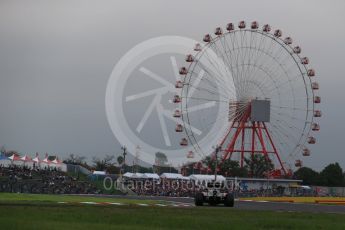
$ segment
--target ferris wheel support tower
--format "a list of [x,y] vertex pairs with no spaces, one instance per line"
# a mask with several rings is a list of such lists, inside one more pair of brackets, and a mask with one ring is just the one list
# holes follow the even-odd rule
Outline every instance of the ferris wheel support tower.
[[[267,161],[271,161],[269,155],[273,155],[278,161],[282,171],[286,175],[287,173],[270,134],[265,123],[270,121],[270,100],[259,100],[255,99],[248,102],[243,114],[238,114],[231,124],[229,130],[221,142],[219,146],[224,146],[222,161],[223,161],[232,157],[234,153],[239,153],[240,157],[240,166],[243,167],[244,163],[245,155],[250,154],[253,160],[255,154],[261,154],[265,157]],[[250,147],[245,148],[246,137],[249,132],[250,136]],[[233,106],[234,103],[229,103],[229,114],[232,114],[231,111],[233,107],[237,110],[237,106]],[[230,142],[225,146],[226,140],[230,140]],[[236,142],[240,145],[236,148],[235,146]],[[256,145],[257,139],[259,144],[260,145]]]

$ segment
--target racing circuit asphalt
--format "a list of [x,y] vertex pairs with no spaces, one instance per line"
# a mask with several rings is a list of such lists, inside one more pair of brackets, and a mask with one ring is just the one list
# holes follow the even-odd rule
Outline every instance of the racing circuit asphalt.
[[[302,212],[325,213],[332,213],[345,214],[345,205],[330,205],[326,204],[306,203],[300,203],[278,202],[256,201],[242,201],[236,200],[234,207],[235,209],[250,210],[266,211],[297,212]],[[110,195],[109,197],[128,199],[145,200],[158,200],[171,202],[175,203],[194,204],[194,199],[192,198],[171,197],[153,196],[146,196],[124,195]],[[219,205],[213,208],[225,208],[225,206]],[[208,206],[206,203],[204,206]]]

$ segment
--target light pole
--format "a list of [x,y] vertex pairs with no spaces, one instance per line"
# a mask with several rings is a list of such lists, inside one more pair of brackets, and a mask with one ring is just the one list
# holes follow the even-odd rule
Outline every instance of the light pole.
[[215,171],[214,169],[215,182],[217,179],[217,175],[218,159],[218,152],[221,151],[221,146],[218,145],[212,148],[216,149],[215,150]]
[[139,172],[140,167],[139,166],[139,161],[140,147],[141,146],[137,145],[135,155],[135,162],[134,160],[135,164],[135,173]]
[[126,146],[122,146],[121,148],[123,151],[123,168],[122,166],[123,170],[123,172],[124,174],[126,161],[127,150]]

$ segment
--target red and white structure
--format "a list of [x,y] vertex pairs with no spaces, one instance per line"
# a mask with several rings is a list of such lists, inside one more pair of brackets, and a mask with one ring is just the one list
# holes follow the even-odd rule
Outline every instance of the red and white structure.
[[[186,65],[180,68],[181,79],[176,84],[180,90],[173,98],[174,103],[180,104],[180,108],[174,113],[174,117],[181,116],[184,124],[176,124],[175,132],[180,132],[183,127],[184,133],[180,142],[180,146],[193,145],[195,154],[207,156],[212,153],[205,150],[200,142],[212,125],[223,121],[216,133],[206,135],[218,135],[221,131],[222,137],[214,145],[220,146],[222,162],[227,159],[238,160],[241,166],[245,166],[245,158],[250,158],[257,154],[262,155],[274,164],[275,170],[271,174],[277,176],[288,175],[292,168],[303,166],[303,157],[310,157],[312,153],[309,146],[317,143],[316,134],[320,129],[317,119],[323,115],[318,108],[321,98],[318,93],[320,87],[315,78],[317,72],[311,67],[309,58],[301,54],[303,50],[293,39],[282,31],[267,24],[262,26],[256,21],[249,23],[242,21],[238,23],[228,23],[225,28],[217,27],[213,34],[206,34],[203,38],[204,44],[198,44],[185,56]],[[203,102],[216,105],[200,113],[194,113],[196,107],[204,106]],[[210,55],[210,50],[217,55]]]
[[40,154],[36,153],[34,158],[32,159],[33,163],[34,161],[36,165],[39,165],[41,161],[39,157],[39,155]]
[[13,153],[15,154],[13,154],[9,157],[8,158],[12,161],[17,161],[21,160],[21,157],[17,154]]
[[2,157],[0,160],[0,164],[6,166],[12,165],[23,166],[31,168],[43,168],[41,169],[48,168],[52,169],[54,168],[58,169],[62,171],[67,171],[67,165],[65,164],[56,156],[54,160],[49,160],[49,157],[47,153],[45,155],[45,159],[41,160],[38,153],[36,153],[34,158],[32,158],[27,154],[21,156],[15,153],[8,157]]
[[24,156],[20,158],[23,162],[32,162],[31,156],[30,158],[26,153]]

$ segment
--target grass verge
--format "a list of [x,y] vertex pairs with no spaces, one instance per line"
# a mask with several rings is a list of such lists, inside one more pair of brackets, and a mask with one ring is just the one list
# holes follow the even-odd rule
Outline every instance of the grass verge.
[[71,229],[75,230],[82,229],[139,229],[143,230],[148,229],[305,229],[345,229],[344,215],[338,214],[292,213],[288,212],[248,211],[224,208],[207,207],[193,208],[144,207],[128,206],[115,207],[111,206],[67,206],[63,205],[33,206],[24,206],[0,205],[0,225],[2,229],[65,229],[63,230]]
[[74,203],[81,202],[115,202],[129,204],[143,203],[147,204],[158,203],[164,203],[164,201],[143,200],[127,199],[118,198],[110,197],[103,197],[85,196],[63,195],[58,195],[36,194],[27,194],[5,193],[0,193],[0,203],[4,204],[19,203],[45,203],[70,202]]
[[307,203],[315,203],[334,204],[344,204],[345,206],[345,197],[252,197],[248,198],[242,198],[239,200],[246,200],[248,199],[257,201],[261,201],[265,200],[266,201],[285,202]]

